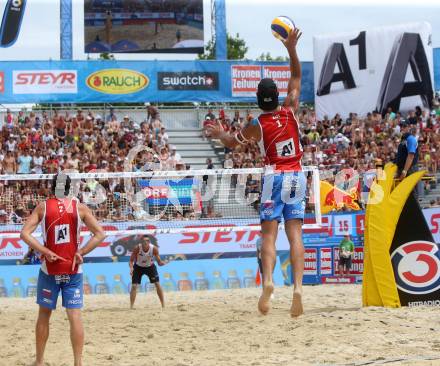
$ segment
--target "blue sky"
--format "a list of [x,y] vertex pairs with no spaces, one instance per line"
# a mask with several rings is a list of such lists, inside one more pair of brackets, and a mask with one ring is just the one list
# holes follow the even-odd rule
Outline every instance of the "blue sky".
[[[365,30],[372,27],[421,21],[426,21],[431,24],[433,31],[433,47],[440,47],[440,0],[311,0],[225,0],[227,29],[232,34],[239,33],[240,37],[244,39],[249,48],[247,58],[256,58],[264,52],[269,52],[274,56],[285,56],[286,52],[282,43],[273,37],[270,28],[270,24],[275,17],[281,15],[287,15],[293,19],[297,26],[302,29],[303,35],[298,50],[301,60],[306,61],[313,61],[313,36],[316,35]],[[211,38],[211,22],[205,22],[205,42]],[[211,0],[204,0],[205,19],[209,19]],[[146,56],[160,59],[175,59],[174,55],[156,55],[154,56]],[[179,59],[195,59],[192,55],[179,55]],[[122,58],[131,58],[138,57],[129,55]],[[82,0],[73,0],[78,4]]]
[[[313,60],[313,36],[316,35],[365,30],[371,27],[421,21],[429,21],[433,30],[433,47],[440,47],[440,0],[321,0],[226,0],[226,17],[228,31],[233,34],[239,33],[249,47],[247,58],[256,58],[264,52],[269,52],[274,56],[287,55],[284,46],[272,36],[270,26],[272,19],[279,15],[289,15],[303,31],[303,36],[298,46],[300,59],[307,62]],[[43,60],[59,58],[59,0],[33,0],[27,2],[27,9],[20,36],[14,47],[0,50],[0,60],[34,59]],[[84,59],[88,56],[84,52],[84,25],[83,0],[73,0],[73,45],[74,59]],[[194,59],[195,55],[171,55],[149,54],[147,55],[118,55],[117,59],[140,59],[144,60],[155,59]],[[211,37],[210,13],[211,0],[203,0],[205,11],[205,37],[206,43]],[[2,12],[7,0],[0,0],[0,12]],[[350,5],[355,2],[356,6]]]
[[293,0],[226,0],[227,24],[228,31],[234,34],[238,32],[246,42],[249,48],[248,58],[256,58],[263,52],[270,52],[273,56],[286,55],[285,47],[271,35],[270,26],[272,19],[279,15],[286,15],[292,18],[297,26],[304,32],[298,47],[299,57],[304,61],[313,61],[313,36],[316,35],[365,30],[371,27],[422,21],[426,21],[431,24],[433,32],[433,47],[440,47],[440,1],[430,1],[422,0],[414,1],[402,0],[398,1],[392,0],[368,0],[356,0],[357,6],[349,5],[356,1],[337,0],[331,1],[333,5],[328,5],[330,1],[314,0],[303,1]]

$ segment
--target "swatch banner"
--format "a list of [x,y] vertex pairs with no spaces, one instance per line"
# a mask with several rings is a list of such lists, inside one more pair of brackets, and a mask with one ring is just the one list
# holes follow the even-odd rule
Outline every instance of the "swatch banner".
[[[19,62],[2,62],[0,66],[0,103],[81,103],[152,102],[256,102],[256,86],[262,77],[271,76],[278,83],[281,95],[286,95],[288,79],[290,75],[287,64],[281,63],[214,61],[54,61],[21,61]],[[305,61],[302,65],[303,72],[301,102],[313,102],[313,64]],[[249,68],[261,70],[254,73],[255,78],[248,80]],[[241,87],[251,83],[253,88]],[[240,79],[240,74],[245,77]]]
[[314,69],[315,101],[318,118],[328,115],[331,119],[337,112],[346,118],[351,111],[363,115],[374,110],[384,113],[390,108],[394,111],[411,109],[418,104],[427,108],[432,108],[433,90],[433,54],[431,40],[432,33],[431,24],[424,22],[365,29],[353,32],[330,35],[322,35],[314,37]]

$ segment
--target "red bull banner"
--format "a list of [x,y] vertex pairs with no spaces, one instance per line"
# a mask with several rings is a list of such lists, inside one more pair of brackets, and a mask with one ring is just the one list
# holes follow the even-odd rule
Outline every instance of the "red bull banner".
[[347,210],[359,211],[361,210],[359,192],[358,193],[359,188],[357,184],[348,191],[344,191],[344,190],[325,181],[320,181],[320,188],[321,213],[326,214],[334,210],[341,211]]

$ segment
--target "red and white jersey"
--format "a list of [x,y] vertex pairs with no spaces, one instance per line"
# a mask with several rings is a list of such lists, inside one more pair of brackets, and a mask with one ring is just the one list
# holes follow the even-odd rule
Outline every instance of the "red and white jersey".
[[154,255],[153,250],[154,252],[154,246],[150,244],[149,249],[146,251],[143,250],[142,245],[143,244],[139,244],[138,247],[139,250],[136,257],[135,261],[136,265],[143,268],[152,266],[154,263],[154,258],[153,260]]
[[41,222],[44,242],[44,245],[50,250],[66,260],[66,261],[57,260],[51,263],[46,260],[42,261],[42,271],[50,275],[73,274],[82,272],[81,266],[76,266],[72,271],[72,265],[74,256],[79,246],[80,240],[80,233],[81,221],[78,210],[79,202],[76,198],[68,198],[62,199],[52,198],[45,201],[45,211],[44,216]]
[[270,166],[277,171],[302,171],[301,162],[303,151],[300,140],[299,124],[291,108],[289,107],[280,106],[277,111],[268,113],[261,114],[257,119],[261,129],[262,138],[258,143],[260,149],[260,153],[265,157],[265,162],[266,166]]

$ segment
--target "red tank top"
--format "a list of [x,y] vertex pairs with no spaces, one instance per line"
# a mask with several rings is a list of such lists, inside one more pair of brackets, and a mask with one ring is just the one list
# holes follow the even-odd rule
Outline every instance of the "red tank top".
[[265,164],[273,167],[277,171],[302,171],[301,161],[303,150],[300,141],[299,125],[291,108],[281,106],[276,112],[264,113],[257,118],[261,128],[262,138],[259,142],[260,151],[265,158]]
[[42,223],[42,229],[44,237],[44,243],[47,248],[61,257],[65,258],[67,261],[58,260],[51,263],[47,261],[43,261],[43,270],[47,268],[47,274],[51,275],[66,274],[74,274],[79,272],[78,265],[72,271],[72,262],[79,245],[79,240],[80,220],[78,212],[78,203],[77,199],[62,199],[52,198],[45,201],[45,214]]

